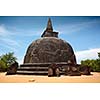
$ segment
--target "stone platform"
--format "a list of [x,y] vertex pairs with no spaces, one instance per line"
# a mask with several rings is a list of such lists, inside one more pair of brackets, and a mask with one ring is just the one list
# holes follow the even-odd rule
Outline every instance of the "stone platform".
[[16,74],[20,74],[33,75],[48,75],[48,65],[49,67],[50,63],[45,64],[41,63],[30,63],[26,64],[19,65],[21,66],[19,67],[18,68]]
[[[33,75],[48,75],[48,70],[49,66],[53,63],[28,63],[20,65],[17,69],[16,74],[20,74]],[[60,63],[54,63],[59,66],[66,65],[68,64],[64,62]]]
[[[63,62],[59,63],[54,63],[56,66],[53,66],[53,63],[30,63],[20,65],[20,68],[19,66],[16,72],[16,74],[20,74],[33,75],[48,75],[48,69],[50,68],[54,69],[59,68],[60,72],[60,76],[62,74],[67,74],[65,75],[70,74],[75,72],[73,71],[72,71],[74,67],[74,71],[76,69],[77,71],[77,66]],[[71,73],[69,73],[70,71],[71,70]],[[69,69],[70,67],[71,69]]]
[[15,64],[12,64],[11,68],[10,66],[7,72],[7,75],[17,74],[28,75],[47,75],[49,74],[48,70],[49,72],[51,68],[53,72],[53,75],[51,76],[55,76],[56,69],[57,70],[59,70],[59,75],[60,75],[64,74],[62,75],[74,76],[83,75],[81,74],[86,75],[90,75],[91,73],[90,74],[91,70],[90,67],[86,66],[82,66],[77,64],[77,65],[70,64],[63,62],[59,63],[26,63],[19,66]]

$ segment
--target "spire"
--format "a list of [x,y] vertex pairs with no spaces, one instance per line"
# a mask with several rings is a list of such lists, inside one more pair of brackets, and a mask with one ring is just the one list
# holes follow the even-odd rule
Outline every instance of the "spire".
[[58,32],[54,32],[53,29],[51,19],[49,17],[46,29],[41,36],[42,37],[57,37],[58,39]]
[[53,32],[53,29],[51,19],[49,17],[46,29],[46,31],[51,32]]

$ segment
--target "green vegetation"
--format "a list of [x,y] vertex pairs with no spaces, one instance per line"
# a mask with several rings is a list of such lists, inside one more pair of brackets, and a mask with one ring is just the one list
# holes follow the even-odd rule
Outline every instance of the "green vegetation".
[[95,60],[89,60],[89,59],[82,61],[81,62],[82,65],[90,66],[92,69],[92,71],[96,72],[100,72],[100,53],[98,53],[98,56],[99,58]]
[[3,72],[7,71],[7,68],[18,59],[14,56],[14,52],[10,52],[8,53],[7,53],[3,55],[0,56],[0,71]]

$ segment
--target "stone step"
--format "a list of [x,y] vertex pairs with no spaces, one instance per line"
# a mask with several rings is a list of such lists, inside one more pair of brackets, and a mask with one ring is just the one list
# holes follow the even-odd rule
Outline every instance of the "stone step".
[[41,67],[47,67],[51,64],[49,63],[31,63],[33,64],[29,63],[27,64],[21,64],[20,67],[28,67],[26,66],[31,67],[35,67],[33,66],[38,67],[38,66]]
[[40,66],[34,67],[30,67],[26,66],[28,67],[20,67],[17,69],[48,69],[48,67],[38,67]]
[[33,75],[42,75],[40,74],[44,75],[47,75],[48,73],[48,71],[17,71],[16,74],[20,74]]
[[[22,67],[27,67],[27,66],[31,67],[38,66],[42,67],[46,67],[50,66],[53,62],[49,63],[27,63],[19,65]],[[59,63],[55,62],[55,64],[62,65],[66,65],[69,64],[65,62],[61,62]]]
[[38,67],[20,67],[16,70],[21,70],[24,71],[22,70],[29,71],[48,71],[48,67],[40,67],[36,66]]

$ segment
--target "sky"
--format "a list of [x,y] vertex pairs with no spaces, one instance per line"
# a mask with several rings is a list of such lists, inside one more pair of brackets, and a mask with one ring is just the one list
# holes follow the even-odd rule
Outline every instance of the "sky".
[[23,62],[23,60],[26,53],[26,51],[28,47],[32,42],[33,41],[41,37],[41,35],[45,29],[47,25],[48,18],[50,17],[51,19],[54,31],[60,32],[59,33],[59,38],[60,38],[68,42],[72,47],[76,56],[77,62],[78,63],[80,63],[81,60],[90,59],[94,59],[98,58],[98,52],[100,52],[100,17],[98,16],[0,16],[0,56],[3,54],[10,52],[14,52],[15,55],[18,59],[18,61],[21,65]]

